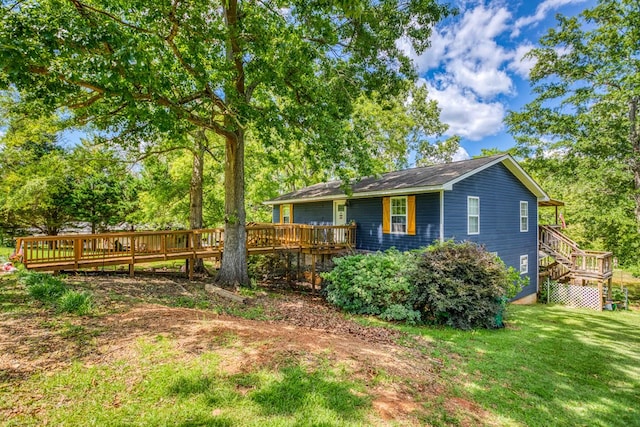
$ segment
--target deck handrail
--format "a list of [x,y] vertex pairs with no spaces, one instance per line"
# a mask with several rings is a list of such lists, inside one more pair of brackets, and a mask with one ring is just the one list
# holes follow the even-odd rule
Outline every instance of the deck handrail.
[[[613,273],[613,256],[612,252],[585,250],[580,249],[576,242],[567,237],[559,230],[555,227],[544,225],[539,226],[540,249],[547,252],[561,264],[570,269],[573,274],[585,277],[593,277],[599,279],[605,279],[610,277]],[[543,263],[539,267],[546,267]]]
[[[17,238],[16,253],[21,255],[24,266],[63,263],[78,268],[85,264],[103,261],[127,263],[132,264],[149,259],[191,258],[221,255],[224,249],[224,228],[211,228],[210,229],[143,231],[139,232],[129,231],[109,233],[85,234],[68,234],[53,236],[30,236]],[[351,249],[355,247],[355,225],[333,226],[320,226],[300,224],[251,224],[246,226],[247,251],[270,251],[330,247],[334,249]]]

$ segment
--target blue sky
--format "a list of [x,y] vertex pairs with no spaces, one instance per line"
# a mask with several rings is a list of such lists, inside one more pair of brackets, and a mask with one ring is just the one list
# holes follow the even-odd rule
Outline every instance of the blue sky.
[[441,109],[441,120],[449,125],[448,135],[461,135],[463,150],[455,157],[459,159],[479,154],[482,148],[508,149],[514,145],[513,139],[506,131],[502,121],[509,110],[518,110],[533,98],[528,79],[529,71],[533,65],[532,61],[522,58],[532,48],[538,46],[538,40],[551,28],[556,26],[556,14],[573,16],[595,5],[595,0],[561,0],[515,1],[499,0],[477,1],[453,1],[460,11],[458,15],[438,24],[433,32],[430,49],[418,56],[405,45],[400,43],[413,59],[421,76],[421,83],[426,85],[432,98],[437,101]]

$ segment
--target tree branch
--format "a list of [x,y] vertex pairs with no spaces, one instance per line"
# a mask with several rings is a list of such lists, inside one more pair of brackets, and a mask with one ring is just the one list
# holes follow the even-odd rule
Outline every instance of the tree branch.
[[88,5],[83,3],[78,0],[70,0],[71,2],[76,8],[84,17],[88,18],[88,14],[86,14],[86,10],[88,10],[105,17],[121,25],[139,32],[147,34],[155,34],[151,31],[146,29],[129,23],[124,21],[116,16],[110,13],[105,11]]

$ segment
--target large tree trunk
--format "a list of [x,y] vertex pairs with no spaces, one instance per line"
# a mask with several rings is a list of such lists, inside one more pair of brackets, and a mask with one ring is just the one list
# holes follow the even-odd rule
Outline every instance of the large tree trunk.
[[221,268],[216,278],[217,283],[228,286],[237,286],[249,283],[247,264],[246,241],[246,232],[245,223],[246,219],[244,193],[244,131],[240,128],[234,132],[235,138],[230,136],[225,139],[225,221],[224,250]]
[[[225,223],[224,250],[221,268],[215,280],[222,285],[235,286],[249,283],[247,264],[246,242],[244,186],[244,130],[228,110],[224,117],[225,159]],[[238,25],[239,15],[237,0],[226,0],[223,7],[226,23],[229,33],[226,48],[227,60],[234,66],[235,76],[234,88],[225,88],[225,100],[228,105],[247,103],[248,99],[245,89],[245,80],[242,48],[239,39],[240,30]]]
[[[205,140],[204,130],[199,130],[194,137],[193,162],[191,179],[190,184],[190,214],[189,221],[190,229],[201,229],[203,226],[203,174],[204,152],[204,138]],[[194,271],[198,273],[207,273],[202,259],[196,259],[194,262]],[[187,269],[189,261],[187,259]]]

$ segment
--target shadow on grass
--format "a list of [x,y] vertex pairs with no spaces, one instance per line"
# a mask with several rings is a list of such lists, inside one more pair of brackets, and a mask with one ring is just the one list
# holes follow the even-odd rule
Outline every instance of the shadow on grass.
[[[355,421],[362,420],[366,409],[370,408],[370,399],[366,396],[359,396],[354,393],[355,383],[335,378],[333,372],[321,369],[311,372],[298,365],[291,365],[263,376],[254,374],[246,374],[227,376],[216,376],[197,374],[193,376],[183,375],[174,380],[168,389],[169,394],[188,399],[201,398],[208,405],[220,408],[231,408],[240,404],[244,401],[256,404],[259,411],[266,416],[292,416],[297,419],[313,419],[316,413],[322,419],[328,412],[332,414],[332,418]],[[214,417],[211,425],[226,425],[216,423],[225,421]],[[197,419],[194,423],[184,425],[201,425]]]
[[172,384],[169,388],[169,394],[184,397],[201,396],[208,405],[232,405],[243,397],[231,387],[233,386],[221,378],[210,376],[195,376],[197,377],[179,376]]
[[330,410],[343,419],[355,419],[361,417],[361,410],[368,405],[368,399],[354,394],[352,390],[353,384],[328,379],[324,372],[320,371],[308,372],[302,367],[295,365],[281,369],[282,379],[268,383],[252,394],[251,399],[260,405],[265,413],[271,415],[290,415],[314,406],[319,406]]
[[15,276],[10,277],[4,277],[0,279],[0,312],[10,312],[17,311],[24,308],[27,304],[28,298],[22,286],[18,284]]
[[450,331],[451,350],[465,356],[464,366],[452,368],[456,370],[463,369],[475,379],[465,387],[475,400],[492,412],[527,426],[565,425],[614,426],[640,426],[640,332],[637,313],[604,313],[574,310],[558,306],[535,306],[515,309],[510,323],[514,328],[495,332],[482,331],[466,334]]

